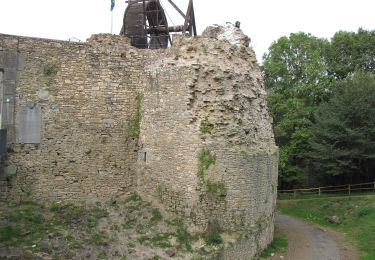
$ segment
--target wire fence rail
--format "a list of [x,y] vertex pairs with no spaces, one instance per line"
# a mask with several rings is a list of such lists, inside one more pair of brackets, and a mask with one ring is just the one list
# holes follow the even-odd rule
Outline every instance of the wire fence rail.
[[291,197],[295,198],[300,195],[313,195],[317,196],[330,195],[347,195],[349,196],[355,193],[375,192],[375,182],[368,182],[370,183],[350,184],[344,185],[330,186],[311,188],[298,189],[282,190],[278,190],[278,195],[288,195]]

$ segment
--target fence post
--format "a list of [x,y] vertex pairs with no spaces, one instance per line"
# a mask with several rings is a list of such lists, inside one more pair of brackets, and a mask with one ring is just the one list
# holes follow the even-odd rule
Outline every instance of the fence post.
[[320,198],[321,194],[321,188],[319,186],[318,191],[318,195]]
[[348,187],[348,191],[350,197],[351,195],[351,185],[349,183]]
[[296,198],[296,192],[295,188],[293,192],[294,198]]

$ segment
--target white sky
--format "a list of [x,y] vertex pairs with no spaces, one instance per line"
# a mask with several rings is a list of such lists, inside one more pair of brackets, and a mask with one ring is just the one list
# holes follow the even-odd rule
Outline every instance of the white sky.
[[[375,0],[255,0],[233,0],[229,1],[219,0],[194,0],[197,27],[200,34],[208,25],[240,21],[242,30],[252,39],[251,45],[255,49],[259,62],[273,41],[282,36],[301,31],[320,37],[331,38],[338,30],[355,31],[360,27],[369,30],[375,30]],[[47,38],[66,40],[72,37],[85,41],[91,34],[102,33],[110,33],[111,23],[110,0],[0,0],[0,33]],[[116,5],[113,14],[113,33],[119,34],[122,24],[122,18],[126,5],[124,0],[116,0]],[[177,13],[166,6],[170,6],[166,0],[161,0],[166,8],[169,15],[176,25],[181,23]],[[185,12],[189,0],[173,0]]]

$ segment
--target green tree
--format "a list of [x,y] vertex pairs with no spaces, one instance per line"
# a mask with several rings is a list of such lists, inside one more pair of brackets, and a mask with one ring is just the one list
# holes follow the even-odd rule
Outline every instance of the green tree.
[[317,111],[315,116],[316,120],[311,129],[312,138],[310,142],[312,150],[310,154],[311,162],[311,172],[317,178],[324,183],[331,182],[335,184],[340,183],[349,183],[374,180],[375,156],[375,76],[371,74],[362,72],[358,72],[344,81],[338,83],[338,91],[329,102],[322,104]]
[[375,31],[367,31],[360,28],[357,33],[353,32],[347,32],[341,31],[336,33],[331,40],[331,44],[327,51],[327,62],[328,60],[329,73],[338,79],[343,79],[350,75],[352,75],[355,71],[360,70],[369,72],[373,72],[375,68]]
[[328,99],[331,92],[330,89],[332,78],[327,72],[327,63],[325,57],[325,52],[329,47],[329,43],[327,40],[315,37],[301,32],[301,33],[292,34],[288,37],[282,37],[272,44],[269,49],[269,53],[263,57],[264,61],[262,68],[268,93],[268,105],[270,114],[273,119],[273,123],[276,142],[280,149],[280,165],[279,178],[281,182],[281,187],[286,187],[301,186],[306,183],[307,179],[307,159],[310,149],[310,145],[309,141],[311,134],[310,127],[314,112],[319,104],[323,101]]

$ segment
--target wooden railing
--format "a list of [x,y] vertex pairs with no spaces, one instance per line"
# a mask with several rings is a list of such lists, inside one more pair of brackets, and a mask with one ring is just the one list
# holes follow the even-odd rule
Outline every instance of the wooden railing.
[[329,194],[346,195],[351,195],[354,193],[369,192],[374,191],[375,193],[375,182],[369,182],[371,183],[349,184],[347,185],[329,186],[313,188],[299,189],[282,190],[278,190],[278,195],[284,194],[293,195],[294,198],[298,196],[299,195],[316,195],[320,196]]

